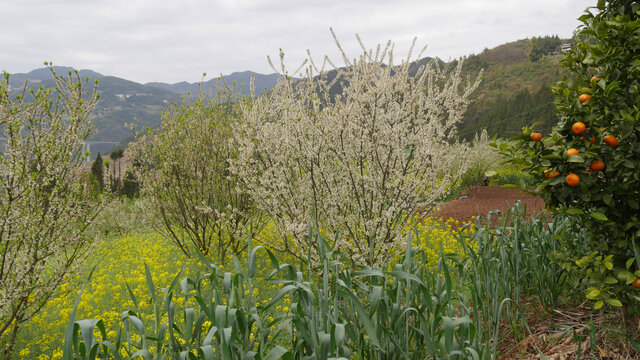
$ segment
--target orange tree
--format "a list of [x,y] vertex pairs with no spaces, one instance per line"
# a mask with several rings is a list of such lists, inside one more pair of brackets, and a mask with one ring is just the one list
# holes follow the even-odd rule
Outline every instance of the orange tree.
[[523,165],[539,181],[535,192],[542,196],[549,208],[573,216],[576,231],[584,231],[588,236],[586,241],[565,241],[563,250],[557,254],[557,258],[578,274],[587,298],[593,300],[595,309],[606,304],[616,306],[640,304],[640,292],[631,286],[640,275],[638,250],[640,230],[640,2],[624,0],[601,1],[595,7],[587,9],[579,19],[582,23],[577,32],[577,44],[566,55],[562,63],[573,75],[571,79],[566,78],[555,86],[556,104],[560,119],[549,133],[540,141],[531,141],[532,129],[527,128],[510,144],[500,144],[501,151],[513,162]]

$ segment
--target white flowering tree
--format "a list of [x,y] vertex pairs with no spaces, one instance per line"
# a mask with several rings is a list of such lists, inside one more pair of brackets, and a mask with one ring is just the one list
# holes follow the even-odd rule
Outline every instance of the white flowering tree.
[[236,129],[239,156],[232,164],[232,171],[242,179],[247,190],[259,205],[283,231],[270,245],[277,249],[306,257],[308,246],[304,231],[310,219],[314,218],[322,231],[336,236],[336,247],[344,252],[355,262],[371,264],[378,262],[397,247],[404,223],[414,221],[412,215],[419,208],[429,208],[446,195],[467,166],[466,147],[455,143],[456,127],[468,105],[470,93],[477,87],[477,81],[463,83],[461,79],[461,62],[453,68],[436,61],[420,66],[411,63],[412,52],[398,65],[394,64],[392,45],[379,46],[373,51],[362,46],[363,52],[358,58],[350,61],[336,41],[346,64],[339,69],[326,57],[321,67],[317,67],[310,55],[303,67],[306,71],[303,79],[297,80],[287,76],[284,65],[281,79],[272,91],[242,103],[240,110],[242,121]]
[[83,145],[92,128],[88,117],[97,100],[97,88],[87,88],[87,81],[82,81],[75,71],[65,77],[57,76],[51,68],[56,87],[49,89],[29,89],[11,90],[6,72],[0,82],[0,126],[6,147],[1,148],[0,163],[0,349],[2,358],[10,358],[16,335],[20,326],[37,312],[57,290],[84,257],[91,246],[93,237],[84,232],[101,207],[82,178],[82,165],[84,161]]
[[246,248],[247,242],[244,236],[245,231],[256,231],[259,221],[250,197],[239,189],[236,176],[230,173],[228,160],[235,157],[236,151],[231,129],[237,126],[238,119],[233,108],[237,93],[235,89],[220,82],[215,89],[216,95],[202,90],[195,100],[184,98],[182,104],[173,104],[163,112],[161,129],[139,138],[128,153],[133,154],[143,185],[143,193],[149,195],[159,230],[175,243],[187,255],[195,255],[194,251],[199,251],[206,255],[216,256],[222,262],[229,252],[237,254]]

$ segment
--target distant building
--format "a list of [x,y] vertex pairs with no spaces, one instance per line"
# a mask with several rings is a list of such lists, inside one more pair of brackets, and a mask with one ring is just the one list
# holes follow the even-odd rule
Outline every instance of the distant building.
[[565,43],[561,45],[561,52],[566,52],[570,50],[571,49],[571,45],[569,43]]

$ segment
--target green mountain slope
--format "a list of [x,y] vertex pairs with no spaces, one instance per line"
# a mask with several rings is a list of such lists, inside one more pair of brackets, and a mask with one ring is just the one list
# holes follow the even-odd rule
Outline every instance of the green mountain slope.
[[[522,127],[535,124],[538,130],[548,130],[556,120],[554,97],[550,88],[565,75],[559,65],[562,56],[559,51],[560,45],[569,41],[548,37],[521,40],[501,45],[495,48],[486,50],[480,54],[466,57],[463,68],[466,75],[474,77],[479,73],[480,69],[484,69],[481,84],[472,97],[473,101],[465,115],[460,131],[462,137],[472,137],[475,132],[485,129],[492,135],[508,137],[519,133]],[[547,40],[554,45],[550,48],[540,50],[536,44]]]

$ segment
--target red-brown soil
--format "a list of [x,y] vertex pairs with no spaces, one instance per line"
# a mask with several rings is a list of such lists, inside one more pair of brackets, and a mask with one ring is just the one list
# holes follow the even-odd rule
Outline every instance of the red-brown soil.
[[542,212],[544,208],[544,201],[540,198],[538,198],[514,189],[504,189],[499,187],[483,186],[479,186],[464,192],[460,197],[466,196],[466,198],[453,200],[441,206],[439,211],[434,214],[445,219],[452,218],[461,222],[467,222],[472,220],[472,217],[480,215],[486,217],[487,213],[493,210],[497,209],[503,212],[519,200],[526,206],[526,216],[536,213]]

